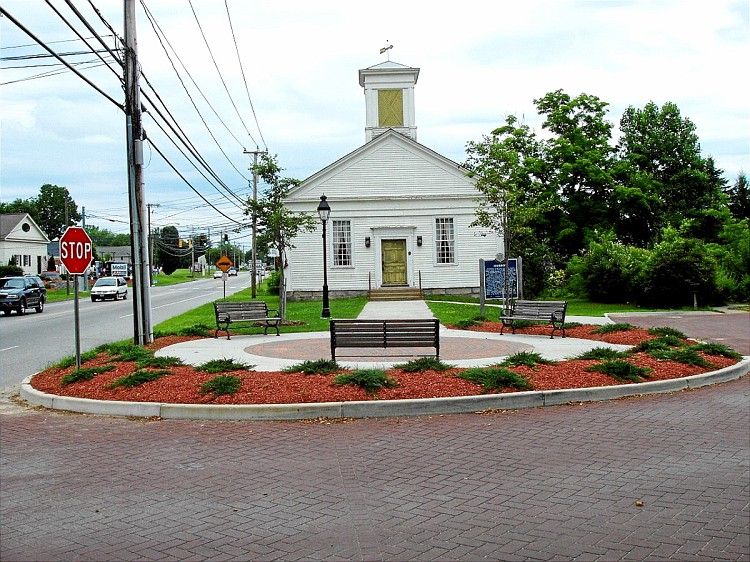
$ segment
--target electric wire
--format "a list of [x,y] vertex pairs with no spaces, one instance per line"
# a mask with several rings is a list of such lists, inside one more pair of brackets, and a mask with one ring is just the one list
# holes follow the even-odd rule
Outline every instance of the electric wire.
[[[38,45],[35,43],[26,44],[9,46],[0,47],[0,50],[4,50],[22,48],[36,46]],[[66,40],[47,41],[47,44],[54,44],[72,42],[78,41],[78,39],[64,39]],[[112,35],[108,34],[102,37],[108,37]],[[92,39],[95,37],[88,37],[85,39]]]
[[6,9],[0,6],[0,14],[4,15],[15,25],[61,62],[62,62],[74,73],[121,110],[125,111],[124,106],[115,100],[90,80],[78,71],[66,61],[55,53],[48,45],[38,38],[29,30],[9,13]]
[[70,0],[65,0],[66,3],[78,18],[95,37],[104,48],[109,52],[112,57],[120,63],[120,65],[124,67],[123,61],[119,59],[117,55],[115,55],[109,47],[103,40],[95,29],[91,25],[88,21],[73,4]]
[[[68,69],[63,67],[62,69],[52,70],[18,79],[4,82],[0,82],[0,86],[13,84],[37,79],[50,77],[66,73]],[[94,60],[86,61],[75,63],[71,63],[72,66],[77,66],[87,64],[91,66],[81,67],[82,70],[87,70],[104,66],[104,63]],[[89,64],[93,62],[94,64]]]
[[236,113],[246,132],[255,145],[257,146],[257,142],[248,129],[237,107],[220,70],[199,20],[192,3],[192,0],[188,0],[192,12],[212,61],[232,105]]
[[[91,50],[84,50],[82,51],[76,51],[56,53],[52,54],[46,53],[38,53],[23,55],[0,57],[0,61],[9,61],[28,60],[58,57],[87,55],[91,54]],[[101,53],[106,52],[103,50],[93,51]]]
[[230,13],[227,0],[224,1],[228,20],[240,69],[248,100],[259,135],[266,151],[269,150],[261,130],[253,103],[250,94],[241,58],[239,51]]

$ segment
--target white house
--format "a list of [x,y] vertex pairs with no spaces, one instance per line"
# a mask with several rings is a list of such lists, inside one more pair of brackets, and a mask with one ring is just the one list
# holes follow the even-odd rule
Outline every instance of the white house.
[[0,214],[0,263],[4,265],[12,263],[22,268],[25,274],[37,274],[46,270],[48,257],[47,250],[48,238],[27,212],[17,214]]
[[[306,179],[291,191],[285,205],[292,210],[315,212],[322,195],[326,195],[331,211],[327,232],[328,283],[331,296],[363,294],[369,290],[396,287],[421,288],[424,293],[477,293],[479,288],[479,258],[491,259],[502,249],[502,238],[487,229],[471,227],[480,195],[473,182],[459,165],[418,142],[415,122],[414,91],[420,69],[389,61],[359,71],[360,85],[364,87],[366,113],[365,144]],[[317,298],[321,294],[323,281],[322,253],[322,227],[319,223],[315,232],[300,235],[292,241],[296,247],[288,251],[287,290],[289,299]]]

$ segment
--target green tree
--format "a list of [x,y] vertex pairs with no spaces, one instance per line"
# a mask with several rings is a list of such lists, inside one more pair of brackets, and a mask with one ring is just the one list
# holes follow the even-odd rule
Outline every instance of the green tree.
[[254,169],[267,187],[257,201],[249,199],[246,214],[251,215],[255,214],[259,226],[265,230],[272,246],[278,249],[280,256],[280,286],[279,313],[281,318],[285,319],[286,297],[284,287],[284,270],[286,262],[286,250],[294,247],[293,240],[298,234],[314,230],[316,222],[311,213],[295,212],[290,210],[284,206],[284,201],[291,189],[300,183],[299,180],[280,176],[283,169],[279,167],[276,156],[271,156],[264,154]]
[[166,226],[161,229],[157,236],[154,237],[155,251],[156,258],[163,271],[166,275],[170,275],[180,266],[181,258],[185,253],[179,246],[179,232],[175,226]]
[[115,233],[106,229],[93,226],[87,226],[86,230],[93,242],[97,246],[130,246],[130,234]]
[[734,184],[730,187],[726,189],[729,201],[729,207],[732,214],[736,219],[750,219],[750,191],[746,174],[744,172],[740,172]]
[[0,202],[0,214],[11,214],[28,213],[36,221],[35,215],[36,209],[33,199],[24,200],[19,198],[11,202],[5,203]]
[[[81,220],[81,216],[77,206],[66,187],[49,184],[45,184],[40,189],[40,193],[34,200],[35,212],[32,216],[49,238],[54,239],[59,237],[67,227]],[[66,207],[67,209],[67,223],[66,220]]]
[[557,238],[559,251],[566,257],[576,254],[586,247],[587,240],[595,231],[609,228],[612,216],[612,195],[614,186],[613,169],[613,149],[610,145],[612,126],[605,118],[608,104],[597,97],[583,93],[574,98],[560,89],[533,101],[539,113],[546,117],[542,126],[553,135],[546,142],[544,151],[547,167],[544,177],[550,191],[557,193],[561,200],[556,213],[549,214],[550,232]]

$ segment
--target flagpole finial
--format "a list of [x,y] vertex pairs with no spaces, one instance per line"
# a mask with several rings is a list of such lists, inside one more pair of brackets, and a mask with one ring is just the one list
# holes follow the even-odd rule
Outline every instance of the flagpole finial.
[[386,40],[386,46],[380,49],[380,54],[388,53],[387,54],[387,60],[390,61],[390,51],[393,47],[393,45],[388,43],[388,40]]

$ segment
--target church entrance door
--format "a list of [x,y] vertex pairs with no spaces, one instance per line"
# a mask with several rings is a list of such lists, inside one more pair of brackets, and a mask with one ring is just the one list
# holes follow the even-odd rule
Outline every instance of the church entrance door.
[[397,239],[395,240],[382,240],[381,244],[382,256],[382,277],[384,286],[402,286],[407,284],[406,269],[406,239]]

